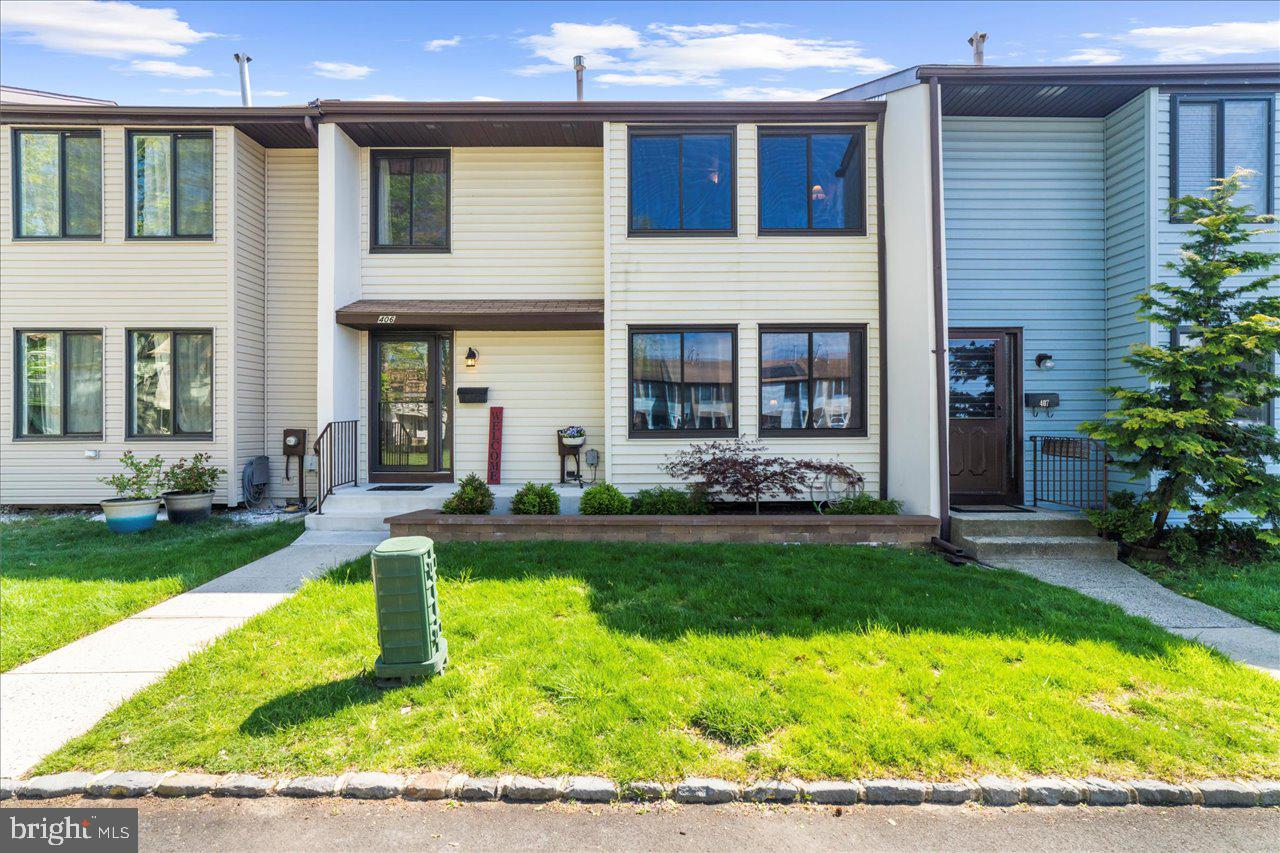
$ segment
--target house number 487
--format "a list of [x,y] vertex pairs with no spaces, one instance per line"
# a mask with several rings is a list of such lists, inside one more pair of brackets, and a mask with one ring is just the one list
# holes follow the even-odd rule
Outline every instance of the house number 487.
[[397,315],[379,315],[377,319],[377,324],[394,324],[396,321]]

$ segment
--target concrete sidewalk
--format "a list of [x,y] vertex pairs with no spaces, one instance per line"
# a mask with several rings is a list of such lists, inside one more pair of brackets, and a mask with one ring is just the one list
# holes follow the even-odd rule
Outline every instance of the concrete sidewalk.
[[0,675],[0,776],[19,776],[70,739],[88,730],[111,709],[223,634],[287,598],[307,580],[370,551],[386,535],[378,532],[306,532],[289,546]]
[[1182,596],[1162,586],[1134,569],[1115,559],[1072,560],[1049,559],[1005,559],[994,561],[997,565],[1023,572],[1049,583],[1074,589],[1084,594],[1119,606],[1129,614],[1146,618],[1169,631],[1215,648],[1235,660],[1253,666],[1280,680],[1280,634],[1205,604]]

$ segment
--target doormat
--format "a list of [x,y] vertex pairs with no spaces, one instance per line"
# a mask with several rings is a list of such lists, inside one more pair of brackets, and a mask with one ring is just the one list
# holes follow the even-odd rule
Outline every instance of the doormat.
[[369,488],[369,492],[417,492],[424,491],[431,487],[424,485],[380,485]]
[[963,505],[951,505],[950,510],[954,513],[991,513],[995,512],[1006,513],[1033,513],[1037,510],[1023,506],[1004,504],[965,504]]

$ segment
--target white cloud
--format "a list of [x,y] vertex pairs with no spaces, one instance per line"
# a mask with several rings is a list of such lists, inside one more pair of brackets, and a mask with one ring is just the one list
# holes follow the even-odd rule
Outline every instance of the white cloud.
[[429,52],[438,52],[447,47],[457,46],[462,41],[461,36],[456,35],[450,38],[441,38],[433,39],[424,43],[423,49]]
[[197,31],[179,17],[176,9],[143,7],[126,2],[88,2],[84,0],[50,0],[43,2],[28,0],[5,0],[0,5],[0,28],[7,33],[16,33],[19,40],[58,51],[122,59],[138,55],[178,57],[187,54],[190,46],[217,34]]
[[254,94],[264,97],[276,98],[279,97],[285,97],[289,95],[289,92],[284,90],[275,90],[267,89],[265,90],[255,90]]
[[472,101],[483,102],[497,102],[502,100],[496,97],[482,95],[478,95],[471,98]]
[[127,71],[161,76],[187,78],[200,78],[213,76],[214,72],[203,67],[179,64],[171,61],[163,60],[132,60],[126,70]]
[[[235,98],[240,98],[240,91],[235,89],[212,87],[195,87],[191,88],[159,88],[160,93],[194,95],[211,95],[220,97]],[[252,93],[256,96],[271,98],[288,96],[288,91],[267,89],[265,90],[256,90]]]
[[1280,20],[1259,22],[1226,22],[1192,26],[1144,27],[1134,29],[1114,38],[1120,42],[1155,51],[1154,61],[1171,63],[1200,62],[1230,56],[1269,54],[1268,59],[1275,59],[1280,52]]
[[1093,65],[1102,65],[1120,62],[1125,57],[1120,51],[1108,48],[1083,48],[1061,58],[1057,61]]
[[584,55],[588,70],[605,70],[599,82],[618,85],[721,85],[723,73],[739,71],[786,71],[806,69],[823,69],[868,76],[889,71],[894,67],[882,58],[867,56],[857,42],[827,39],[793,38],[759,30],[761,25],[729,24],[672,25],[651,23],[644,34],[623,24],[609,23],[598,25],[562,22],[553,24],[549,33],[530,36],[522,40],[542,62],[515,69],[522,76],[566,72],[575,55]]
[[721,95],[727,100],[761,101],[809,101],[818,100],[839,90],[835,88],[811,90],[776,87],[760,87],[745,86],[725,89],[721,91]]
[[343,80],[354,80],[363,79],[376,69],[367,66],[343,62],[313,61],[312,66],[314,75],[327,78]]
[[402,102],[408,99],[392,94],[375,94],[359,98],[353,100],[395,102]]

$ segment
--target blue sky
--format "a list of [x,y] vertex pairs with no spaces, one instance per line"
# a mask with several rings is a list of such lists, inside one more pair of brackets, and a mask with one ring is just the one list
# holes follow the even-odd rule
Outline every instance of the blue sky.
[[0,78],[5,84],[106,98],[129,104],[238,105],[238,83],[232,52],[249,52],[256,104],[302,103],[315,98],[407,100],[552,100],[573,98],[572,55],[587,55],[589,99],[811,99],[919,62],[969,62],[968,35],[978,28],[988,32],[987,62],[1004,65],[1280,61],[1280,4],[1269,2],[730,2],[380,3],[306,2],[74,2],[6,0],[0,4]]

